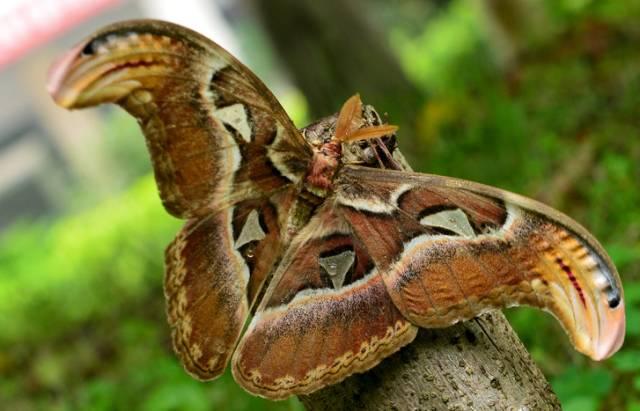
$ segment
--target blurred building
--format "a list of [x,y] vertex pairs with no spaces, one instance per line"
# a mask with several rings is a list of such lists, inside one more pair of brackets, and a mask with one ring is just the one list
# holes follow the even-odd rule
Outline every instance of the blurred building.
[[0,5],[0,131],[0,231],[18,220],[56,214],[68,199],[69,187],[81,182],[80,186],[98,190],[108,185],[109,176],[98,152],[102,113],[98,110],[67,112],[54,105],[45,89],[47,69],[56,56],[101,26],[114,21],[137,18],[159,18],[187,25],[212,38],[234,53],[239,52],[224,14],[234,5],[229,1],[201,0],[161,1],[143,0],[1,0]]

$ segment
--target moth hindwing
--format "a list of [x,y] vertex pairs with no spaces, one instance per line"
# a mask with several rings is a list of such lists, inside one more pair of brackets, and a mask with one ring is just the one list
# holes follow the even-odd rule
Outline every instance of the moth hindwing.
[[[298,131],[270,91],[251,71],[213,42],[186,28],[160,21],[140,20],[109,25],[73,48],[51,67],[48,88],[57,103],[71,109],[114,102],[138,119],[148,146],[161,199],[168,212],[187,221],[166,252],[165,293],[174,346],[188,372],[201,380],[217,378],[231,359],[234,378],[249,392],[274,399],[311,392],[368,369],[413,340],[419,327],[445,327],[488,310],[523,304],[550,311],[563,325],[576,349],[597,360],[609,357],[622,345],[625,326],[623,292],[618,273],[602,246],[581,226],[563,214],[532,200],[488,186],[450,178],[404,171],[395,140],[396,127],[384,124],[373,108],[362,104],[358,95],[348,100],[339,112]],[[250,312],[254,314],[243,336],[242,331]]]

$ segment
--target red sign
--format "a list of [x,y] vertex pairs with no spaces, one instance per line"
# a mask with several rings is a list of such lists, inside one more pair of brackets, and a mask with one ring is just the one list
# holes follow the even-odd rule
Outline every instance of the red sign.
[[12,62],[33,48],[47,42],[58,34],[96,14],[108,7],[120,3],[120,0],[25,0],[23,1],[14,1],[15,6],[9,8],[4,14],[0,15],[0,67]]

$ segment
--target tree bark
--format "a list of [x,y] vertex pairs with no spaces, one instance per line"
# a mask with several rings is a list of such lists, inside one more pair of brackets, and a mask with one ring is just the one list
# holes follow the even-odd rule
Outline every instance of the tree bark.
[[416,340],[368,372],[352,376],[341,383],[299,398],[308,410],[547,410],[561,410],[560,405],[549,384],[512,329],[502,313],[494,312],[483,315],[479,318],[444,329],[420,329]]
[[[299,398],[308,410],[549,410],[560,409],[560,405],[549,384],[524,347],[501,312],[492,312],[445,329],[421,329],[416,340],[366,373],[354,375],[343,382]],[[319,117],[336,111],[350,94],[360,90],[365,102],[381,109],[395,108],[390,117],[393,123],[408,124],[401,132],[404,139],[413,140],[413,123],[422,98],[408,81],[379,34],[363,17],[363,4],[358,1],[343,2],[338,0],[317,1],[313,0],[253,0],[283,61],[289,68],[295,81],[307,97],[312,113]]]

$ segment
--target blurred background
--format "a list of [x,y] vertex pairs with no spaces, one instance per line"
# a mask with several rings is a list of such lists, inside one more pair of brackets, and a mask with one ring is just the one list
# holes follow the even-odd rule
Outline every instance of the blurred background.
[[46,72],[53,58],[107,22],[149,16],[174,21],[202,32],[232,52],[257,73],[276,94],[298,126],[338,110],[347,97],[356,92],[400,127],[399,142],[416,170],[479,181],[540,199],[573,216],[599,238],[618,266],[626,290],[627,338],[621,352],[605,362],[595,363],[575,352],[561,329],[549,315],[523,308],[507,312],[512,324],[552,384],[566,410],[640,410],[640,23],[640,1],[552,0],[373,0],[367,1],[235,0],[3,0],[0,5],[0,348],[0,410],[98,410],[127,409],[156,410],[301,410],[297,400],[272,403],[248,396],[227,375],[212,383],[200,383],[188,377],[171,351],[162,290],[163,250],[182,223],[164,213],[156,193],[144,142],[134,121],[113,107],[70,113],[55,106],[45,92]]

